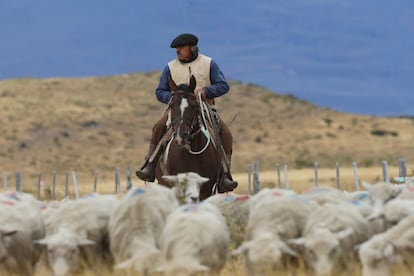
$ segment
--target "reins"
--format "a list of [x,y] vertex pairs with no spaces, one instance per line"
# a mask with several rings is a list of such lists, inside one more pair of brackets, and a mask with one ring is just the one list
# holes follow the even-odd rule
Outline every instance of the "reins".
[[[188,150],[188,152],[194,155],[198,155],[203,153],[208,147],[210,144],[211,140],[211,136],[207,126],[208,126],[208,123],[212,124],[212,119],[210,115],[210,113],[206,104],[202,101],[201,96],[202,95],[198,94],[196,96],[197,103],[198,103],[201,114],[202,121],[200,123],[199,128],[196,132],[192,133],[191,134],[191,138],[192,138],[200,132],[202,133],[202,134],[207,140],[203,148],[198,151],[195,151],[191,150],[191,146]],[[180,116],[180,117],[175,118],[171,125],[173,126],[177,121],[181,121],[186,123],[190,126],[192,126],[193,122]],[[176,91],[172,93],[174,94],[184,94],[184,92],[180,91]],[[207,117],[206,119],[206,115],[207,113]],[[174,133],[176,132],[175,130]]]

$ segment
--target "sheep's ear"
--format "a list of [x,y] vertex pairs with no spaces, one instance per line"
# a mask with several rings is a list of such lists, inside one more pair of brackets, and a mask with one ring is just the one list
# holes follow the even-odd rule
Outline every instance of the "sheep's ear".
[[234,250],[232,251],[231,255],[235,256],[240,254],[244,252],[249,249],[249,247],[251,243],[252,242],[246,241],[248,242],[245,242],[240,246]]
[[134,263],[134,259],[132,258],[129,259],[115,265],[114,268],[114,269],[118,270],[129,269],[133,267]]
[[38,245],[47,246],[47,240],[45,237],[44,239],[36,240],[33,241],[33,244]]
[[161,273],[165,272],[166,269],[164,265],[160,265],[162,266],[159,266],[156,268],[152,270],[152,272],[157,273]]
[[178,183],[178,176],[174,175],[166,175],[162,176],[163,179],[171,184],[175,184]]
[[281,248],[283,253],[285,253],[295,257],[297,256],[297,253],[287,245],[284,243],[283,242],[282,248]]
[[286,234],[285,227],[282,226],[284,225],[278,225],[277,228],[277,232],[281,235],[282,235]]
[[10,236],[15,234],[16,232],[17,234],[17,230],[13,229],[14,230],[2,230],[0,231],[2,236]]
[[353,250],[357,252],[358,252],[360,248],[362,245],[362,243],[358,243],[360,244],[356,244],[353,246]]
[[367,182],[363,181],[361,183],[363,187],[367,190],[369,190],[373,185]]
[[209,181],[209,178],[203,177],[199,176],[201,177],[196,181],[200,184],[201,184],[205,183]]
[[391,243],[387,243],[387,244],[384,248],[382,253],[384,257],[386,257],[388,259],[392,258],[394,255],[394,247]]
[[291,239],[290,238],[287,242],[290,244],[296,245],[303,246],[305,242],[305,240],[302,236],[301,238]]
[[86,239],[83,239],[79,241],[78,244],[80,246],[87,246],[94,245],[95,243],[94,241]]
[[392,197],[396,197],[401,193],[402,189],[400,186],[393,185],[392,190]]
[[200,264],[199,264],[193,268],[195,268],[195,270],[203,272],[209,272],[210,270],[210,268],[204,265]]
[[385,214],[384,215],[384,211],[382,208],[382,210],[374,212],[367,217],[368,222],[369,221],[372,221],[376,219],[383,218],[384,218]]
[[350,227],[349,227],[345,229],[341,231],[340,231],[335,234],[338,239],[341,240],[346,238],[352,234],[354,232],[352,228]]

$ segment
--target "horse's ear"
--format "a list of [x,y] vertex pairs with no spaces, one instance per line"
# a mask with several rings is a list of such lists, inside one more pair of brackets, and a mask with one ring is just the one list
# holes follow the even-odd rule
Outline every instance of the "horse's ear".
[[195,90],[196,84],[196,80],[194,76],[195,75],[191,75],[190,79],[190,83],[189,87],[190,85],[190,90],[193,91]]
[[169,86],[171,91],[175,91],[177,90],[177,86],[173,79],[170,77],[169,76],[168,83],[169,81]]

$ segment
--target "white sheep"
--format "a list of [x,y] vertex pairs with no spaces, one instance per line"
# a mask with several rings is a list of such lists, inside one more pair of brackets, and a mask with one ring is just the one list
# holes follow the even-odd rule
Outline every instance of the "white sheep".
[[384,205],[389,201],[397,197],[405,187],[401,185],[395,185],[388,183],[380,182],[373,184],[368,183],[363,181],[362,184],[363,186],[368,192],[372,202],[373,208],[372,214],[367,219],[374,219],[379,217],[383,210]]
[[213,204],[218,207],[221,212],[225,218],[228,227],[230,232],[231,244],[232,249],[240,246],[243,241],[245,234],[245,230],[247,223],[249,215],[250,203],[251,196],[247,194],[237,194],[232,192],[230,193],[221,193],[215,194],[204,200],[204,202],[208,202]]
[[296,196],[298,194],[294,191],[289,189],[273,188],[263,188],[252,197],[250,201],[249,201],[251,206],[254,205],[255,205],[259,202],[260,202],[263,196],[268,196],[269,194],[276,197],[292,196]]
[[166,175],[161,177],[172,185],[172,188],[175,193],[177,198],[181,204],[187,204],[192,203],[199,202],[200,190],[203,183],[209,181],[209,178],[203,177],[198,174],[194,172],[188,172],[186,173],[180,173],[176,175]]
[[373,207],[371,199],[369,194],[368,191],[362,190],[364,191],[358,190],[360,191],[351,191],[353,192],[344,191],[345,198],[344,202],[348,202],[357,206],[361,213],[365,218],[367,218],[371,216],[373,211]]
[[310,200],[316,201],[319,205],[322,205],[326,203],[338,203],[342,202],[346,199],[345,194],[341,191],[335,188],[328,186],[319,186],[317,187],[313,187],[310,189],[302,193],[302,195]]
[[318,205],[316,203],[297,195],[288,195],[284,196],[279,193],[274,194],[268,191],[258,195],[261,200],[255,200],[256,195],[252,197],[249,217],[246,232],[245,240],[241,246],[233,251],[233,255],[244,253],[246,263],[246,267],[249,275],[265,275],[276,269],[284,268],[285,260],[297,254],[287,245],[287,240],[300,237],[308,217]]
[[98,197],[94,198],[84,198],[77,200],[69,201],[59,207],[51,219],[46,229],[46,237],[35,242],[45,248],[45,265],[51,269],[55,275],[65,275],[86,269],[92,269],[92,271],[98,272],[106,268],[111,267],[112,257],[109,250],[108,227],[109,216],[113,208],[117,205],[118,201],[115,197]]
[[218,208],[214,205],[208,202],[204,202],[197,204],[188,204],[181,206],[170,214],[167,219],[166,224],[162,232],[159,240],[162,257],[161,264],[156,271],[160,272],[164,272],[164,275],[193,275],[202,272],[206,272],[218,275],[225,265],[226,261],[228,247],[230,242],[229,231],[226,224],[225,219]]
[[403,219],[408,216],[412,214],[414,214],[414,200],[400,199],[402,198],[398,197],[394,199],[387,202],[383,208],[383,211],[378,215],[383,215],[384,221],[385,219],[386,228],[388,228],[392,227],[397,224]]
[[40,250],[33,246],[33,241],[44,237],[45,233],[44,227],[37,201],[31,196],[28,197],[21,193],[4,193],[0,195],[0,274],[16,274],[29,275],[33,273],[35,265],[40,255]]
[[414,249],[414,215],[410,215],[402,220],[400,223],[384,232],[374,236],[359,247],[359,258],[363,267],[362,272],[363,276],[387,276],[392,275],[392,269],[394,264],[409,263],[412,259],[412,253]]
[[344,265],[346,260],[353,257],[353,247],[367,240],[373,233],[370,225],[355,205],[348,203],[326,203],[315,210],[309,217],[301,238],[290,240],[290,243],[300,245],[303,249],[306,263],[312,268],[316,275],[331,274],[334,268],[337,263]]
[[414,200],[414,187],[411,183],[410,185],[404,184],[400,184],[401,188],[401,192],[400,193],[397,197],[398,198],[408,200]]
[[158,240],[168,215],[180,205],[173,191],[169,188],[157,184],[154,184],[143,187],[132,187],[111,214],[109,222],[110,248],[116,264],[115,268],[120,269],[132,269],[143,274],[147,273],[155,267],[159,259],[159,251]]
[[48,202],[44,201],[40,202],[40,206],[41,214],[45,228],[49,228],[50,224],[51,224],[56,213],[58,212],[59,208],[67,203],[73,201],[68,198],[67,197],[61,200],[53,200]]

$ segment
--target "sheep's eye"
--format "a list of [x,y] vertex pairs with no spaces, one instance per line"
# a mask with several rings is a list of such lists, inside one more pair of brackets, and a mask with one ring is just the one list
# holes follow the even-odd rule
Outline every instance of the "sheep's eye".
[[309,249],[308,248],[307,253],[310,259],[315,260],[317,259],[317,256],[313,250]]
[[329,253],[330,258],[331,257],[335,256],[337,252],[337,248],[333,248]]

